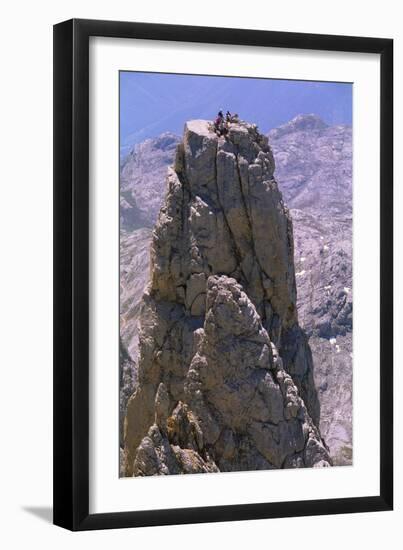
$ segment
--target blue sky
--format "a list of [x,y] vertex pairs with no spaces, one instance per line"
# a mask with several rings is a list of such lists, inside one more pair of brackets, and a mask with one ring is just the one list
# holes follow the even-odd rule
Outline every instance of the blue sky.
[[213,119],[220,108],[238,113],[241,118],[258,124],[261,131],[265,132],[286,122],[298,114],[316,113],[328,124],[352,124],[352,84],[343,83],[261,79],[149,73],[142,73],[121,71],[120,76],[120,128],[121,148],[125,149],[133,144],[168,131],[181,135],[186,119]]

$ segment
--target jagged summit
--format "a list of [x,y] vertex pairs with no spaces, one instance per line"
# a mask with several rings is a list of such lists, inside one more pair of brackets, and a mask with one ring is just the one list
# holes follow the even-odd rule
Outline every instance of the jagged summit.
[[271,131],[269,135],[273,136],[273,138],[277,138],[283,135],[293,133],[299,131],[310,131],[315,130],[320,131],[329,127],[318,115],[314,114],[299,114],[291,120],[285,124]]
[[128,403],[125,425],[125,475],[144,475],[300,467],[329,465],[331,461],[318,429],[319,409],[312,373],[312,361],[306,337],[298,325],[293,250],[292,223],[274,177],[274,159],[267,137],[259,133],[257,126],[244,122],[230,124],[227,136],[218,138],[209,122],[197,120],[186,122],[183,138],[177,147],[174,165],[168,172],[166,197],[153,232],[150,280],[143,297],[140,316],[138,387]]
[[[215,134],[213,122],[211,120],[201,119],[193,119],[195,120],[190,120],[185,123],[185,128],[184,132],[186,133],[187,130],[200,134],[200,135]],[[228,123],[228,128],[233,130],[233,132],[251,129],[257,130],[257,125],[237,118],[237,121],[233,120]]]
[[[258,140],[260,136],[264,136],[259,133],[257,125],[249,122],[238,119],[235,123],[235,121],[228,123],[228,128],[229,132],[226,138],[222,136],[222,139],[229,141],[234,141],[234,137],[238,134],[250,135],[253,139]],[[198,119],[186,121],[184,132],[185,136],[187,131],[203,136],[217,136],[214,130],[214,125],[210,120]]]

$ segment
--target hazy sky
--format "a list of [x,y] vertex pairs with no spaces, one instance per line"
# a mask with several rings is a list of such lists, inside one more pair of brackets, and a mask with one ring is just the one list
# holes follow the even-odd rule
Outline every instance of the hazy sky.
[[123,149],[147,138],[157,136],[166,130],[181,135],[185,120],[194,119],[213,119],[220,108],[238,113],[241,118],[258,124],[260,130],[265,132],[286,122],[298,114],[316,113],[328,124],[352,124],[352,85],[344,83],[241,78],[128,72],[121,71],[120,76],[120,125],[121,145]]

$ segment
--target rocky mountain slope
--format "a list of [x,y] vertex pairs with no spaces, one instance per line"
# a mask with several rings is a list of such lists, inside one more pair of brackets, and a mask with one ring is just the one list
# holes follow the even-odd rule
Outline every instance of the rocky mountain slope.
[[298,311],[300,324],[308,335],[315,366],[315,380],[321,406],[320,430],[329,447],[335,464],[350,464],[352,460],[352,282],[352,132],[350,126],[329,126],[313,114],[297,117],[284,126],[270,132],[269,137],[276,161],[276,176],[294,222],[296,275],[298,295]]
[[[314,377],[321,407],[320,430],[328,445],[335,464],[350,464],[352,456],[352,220],[351,214],[352,198],[351,126],[329,127],[315,115],[301,115],[289,123],[271,132],[269,138],[276,162],[276,178],[293,218],[297,293],[297,304],[299,323],[309,337],[314,363]],[[174,153],[180,138],[171,134],[164,134],[158,138],[136,146],[123,164],[122,189],[122,201],[129,199],[127,212],[121,213],[121,337],[134,361],[138,357],[138,319],[140,299],[148,279],[149,249],[153,225],[165,194],[165,179],[167,167],[173,163]]]
[[122,230],[120,236],[120,333],[123,343],[132,359],[136,362],[138,354],[138,320],[140,308],[140,301],[145,287],[149,279],[150,246],[152,235],[152,229],[145,227],[132,231],[128,231]]
[[173,169],[169,170],[166,197],[153,232],[150,279],[141,302],[137,388],[128,402],[124,434],[124,466],[126,476],[322,466],[330,466],[331,460],[318,428],[320,408],[313,378],[313,363],[306,336],[298,324],[292,222],[273,175],[274,161],[267,137],[259,133],[255,126],[244,123],[232,124],[227,138],[218,138],[206,120],[186,123],[183,140],[177,148]]
[[166,167],[172,163],[179,138],[172,133],[165,133],[155,139],[149,139],[135,146],[123,162],[120,173],[120,219],[121,227],[128,230],[144,227],[153,227],[160,208],[163,197],[166,172]]
[[352,210],[352,134],[350,126],[328,126],[318,117],[314,115],[299,115],[287,124],[271,131],[268,136],[276,159],[276,175],[282,182],[285,201],[293,208],[316,215],[341,217],[351,216]]

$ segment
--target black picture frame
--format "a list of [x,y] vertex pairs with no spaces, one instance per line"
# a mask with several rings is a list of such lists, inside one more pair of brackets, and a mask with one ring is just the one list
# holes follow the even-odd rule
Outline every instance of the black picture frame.
[[[83,530],[194,523],[391,510],[393,506],[393,43],[392,39],[320,35],[278,32],[74,19],[54,25],[54,524],[72,530]],[[380,188],[381,208],[380,315],[380,491],[374,496],[334,499],[234,505],[93,514],[89,512],[89,237],[89,41],[90,36],[289,48],[351,52],[378,53],[381,59]]]

